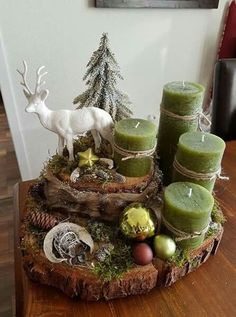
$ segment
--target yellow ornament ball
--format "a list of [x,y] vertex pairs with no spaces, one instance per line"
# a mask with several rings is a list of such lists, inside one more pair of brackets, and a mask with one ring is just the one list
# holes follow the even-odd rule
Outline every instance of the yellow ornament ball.
[[127,238],[134,239],[141,241],[154,235],[155,233],[155,229],[157,224],[157,220],[155,215],[152,210],[146,207],[140,203],[133,203],[125,208],[120,219],[120,228],[122,232]]

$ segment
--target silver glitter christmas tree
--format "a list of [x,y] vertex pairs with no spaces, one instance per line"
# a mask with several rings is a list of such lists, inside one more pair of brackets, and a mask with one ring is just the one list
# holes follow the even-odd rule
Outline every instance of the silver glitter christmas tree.
[[123,79],[120,73],[120,69],[114,55],[111,51],[109,45],[109,41],[107,33],[103,33],[101,38],[99,47],[93,54],[87,66],[87,70],[83,80],[85,80],[88,87],[86,91],[81,94],[74,99],[73,103],[78,105],[77,109],[85,107],[98,107],[108,112],[115,122],[125,118],[129,117],[133,114],[130,108],[131,103],[128,96],[117,88],[117,79]]

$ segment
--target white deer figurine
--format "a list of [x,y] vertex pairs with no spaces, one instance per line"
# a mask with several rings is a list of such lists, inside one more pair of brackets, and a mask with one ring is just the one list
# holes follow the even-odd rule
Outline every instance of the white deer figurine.
[[47,129],[57,134],[59,139],[58,146],[58,153],[61,155],[63,151],[64,145],[66,145],[69,153],[69,160],[74,160],[73,147],[73,139],[78,136],[83,134],[88,131],[91,131],[95,144],[95,150],[97,151],[101,143],[101,139],[100,135],[105,139],[109,141],[112,147],[113,141],[113,121],[109,113],[99,108],[94,107],[90,107],[74,110],[59,110],[55,111],[51,110],[46,106],[45,101],[50,91],[46,89],[41,89],[41,86],[46,83],[41,81],[42,77],[47,74],[47,72],[41,73],[45,66],[41,66],[36,73],[36,84],[34,93],[31,91],[26,81],[27,69],[27,63],[23,61],[24,68],[23,72],[17,70],[22,77],[21,85],[24,87],[23,91],[28,101],[28,104],[25,109],[26,112],[32,112],[37,114],[42,125]]

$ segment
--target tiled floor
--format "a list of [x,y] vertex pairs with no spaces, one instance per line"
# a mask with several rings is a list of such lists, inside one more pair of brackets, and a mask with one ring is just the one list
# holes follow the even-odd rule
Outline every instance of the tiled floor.
[[14,316],[14,267],[13,244],[13,188],[14,184],[20,180],[20,176],[13,145],[5,112],[1,99],[0,100],[0,317],[10,317]]

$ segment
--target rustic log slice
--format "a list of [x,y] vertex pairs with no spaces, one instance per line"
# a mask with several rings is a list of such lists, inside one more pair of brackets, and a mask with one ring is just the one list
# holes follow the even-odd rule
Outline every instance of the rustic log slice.
[[155,258],[153,262],[154,266],[158,269],[159,273],[158,286],[166,287],[170,286],[183,277],[189,273],[194,271],[204,263],[206,262],[211,255],[215,255],[217,251],[219,245],[222,238],[223,232],[224,231],[221,225],[218,230],[215,234],[208,238],[197,248],[192,250],[188,255],[188,259],[183,265],[179,266],[157,258]]
[[74,267],[64,263],[52,263],[48,261],[43,252],[39,247],[38,244],[30,230],[26,229],[27,223],[21,226],[22,246],[22,257],[24,269],[31,280],[50,286],[56,287],[66,294],[71,297],[77,297],[85,300],[92,301],[103,299],[109,300],[114,298],[125,297],[129,295],[143,294],[147,293],[155,287],[166,287],[171,285],[189,273],[195,270],[207,260],[211,254],[215,254],[223,233],[223,227],[221,227],[216,234],[206,239],[202,245],[198,248],[193,250],[190,255],[189,259],[183,266],[179,267],[173,264],[154,258],[153,263],[143,266],[136,266],[123,274],[122,278],[106,282],[101,279],[89,269],[81,267]]
[[103,298],[107,300],[120,297],[125,297],[129,295],[143,294],[147,293],[156,286],[158,273],[157,269],[151,264],[144,266],[136,266],[127,272],[123,274],[122,278],[106,282],[101,279],[88,268],[76,266],[71,266],[65,263],[52,263],[48,261],[43,252],[39,247],[35,238],[28,229],[27,231],[24,224],[21,229],[22,243],[22,256],[23,266],[28,277],[32,280],[42,284],[55,287],[59,289],[70,297],[78,297],[85,300],[91,301],[95,301]]

